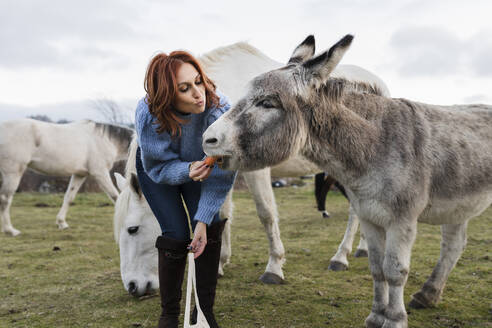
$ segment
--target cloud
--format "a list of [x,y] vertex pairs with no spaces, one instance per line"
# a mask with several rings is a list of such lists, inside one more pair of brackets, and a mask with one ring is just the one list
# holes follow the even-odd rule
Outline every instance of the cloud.
[[108,62],[108,58],[122,55],[109,50],[104,50],[104,42],[112,42],[119,40],[126,40],[137,37],[130,23],[139,18],[138,11],[127,1],[118,1],[114,0],[104,1],[91,0],[83,1],[74,1],[52,0],[49,4],[35,0],[27,1],[18,1],[9,0],[0,2],[0,66],[12,69],[21,68],[84,65],[93,60],[104,60]]
[[468,38],[461,38],[443,27],[421,26],[412,26],[398,29],[390,38],[389,45],[394,57],[393,61],[399,74],[403,76],[414,77],[434,77],[438,76],[443,77],[457,75],[470,75],[492,77],[492,64],[490,59],[492,55],[492,31],[482,31]]

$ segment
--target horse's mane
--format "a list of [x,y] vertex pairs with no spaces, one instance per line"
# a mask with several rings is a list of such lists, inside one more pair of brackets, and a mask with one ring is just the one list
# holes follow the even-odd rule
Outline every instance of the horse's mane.
[[138,146],[136,133],[133,133],[133,134],[130,145],[128,149],[128,159],[125,168],[125,177],[127,180],[131,178],[131,173],[136,174],[136,154]]
[[269,58],[258,49],[245,42],[239,42],[226,46],[217,48],[204,54],[199,57],[200,62],[207,68],[212,67],[223,59],[223,57],[236,55],[238,53],[244,53],[251,54],[258,57],[262,57],[268,60],[272,60]]
[[[114,230],[114,237],[117,244],[119,241],[119,235],[123,224],[122,220],[124,216],[124,214],[128,213],[128,209],[130,201],[130,194],[131,196],[130,185],[122,190],[118,198],[118,206],[115,206],[115,210],[113,226]],[[136,133],[133,133],[130,145],[128,149],[128,159],[126,163],[125,170],[125,176],[127,183],[130,183],[131,175],[136,173],[136,153],[138,145],[137,142],[137,137]]]
[[132,137],[134,130],[124,126],[106,123],[92,122],[96,131],[100,132],[101,135],[106,136],[111,140],[116,142],[125,149],[129,147]]

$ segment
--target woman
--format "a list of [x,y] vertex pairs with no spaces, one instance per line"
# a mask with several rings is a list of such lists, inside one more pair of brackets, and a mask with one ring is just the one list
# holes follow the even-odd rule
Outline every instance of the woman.
[[[224,171],[217,167],[208,165],[203,161],[202,135],[206,128],[231,107],[226,97],[216,92],[214,83],[206,76],[197,60],[187,52],[175,51],[168,55],[161,53],[152,58],[146,72],[145,83],[146,96],[138,103],[135,122],[139,147],[137,151],[137,174],[143,193],[158,221],[163,232],[156,242],[159,255],[159,278],[162,312],[159,322],[158,328],[177,328],[180,310],[181,290],[189,245],[195,254],[197,290],[200,306],[210,326],[218,327],[213,312],[222,234],[226,220],[219,220],[218,212],[234,182],[235,172]],[[190,245],[190,229],[183,201],[189,214],[194,236]],[[192,317],[196,318],[196,308]]]

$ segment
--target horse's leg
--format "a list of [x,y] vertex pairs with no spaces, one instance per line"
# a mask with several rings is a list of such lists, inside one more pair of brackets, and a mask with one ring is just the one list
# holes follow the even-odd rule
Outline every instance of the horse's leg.
[[116,200],[119,194],[111,179],[109,171],[102,171],[91,175],[94,177],[98,184],[101,188],[108,196],[113,202],[113,203],[117,201]]
[[[382,328],[407,328],[407,314],[404,302],[404,289],[408,276],[410,264],[411,250],[415,239],[417,228],[417,218],[405,220],[403,218],[393,223],[386,229],[386,240],[383,269],[385,279],[388,284],[388,305],[385,312],[385,322]],[[371,254],[372,249],[369,249],[369,257]]]
[[351,205],[349,208],[349,215],[347,223],[347,227],[342,241],[338,248],[337,253],[331,258],[329,267],[328,268],[329,270],[338,271],[346,270],[348,267],[348,262],[347,257],[352,250],[353,241],[359,224],[359,221],[356,213]]
[[361,231],[360,235],[359,244],[358,244],[356,252],[354,253],[354,257],[368,257],[367,243],[365,239],[364,235]]
[[330,216],[329,212],[326,211],[326,198],[327,194],[331,187],[334,181],[331,177],[325,177],[325,173],[319,173],[315,175],[315,196],[318,210],[322,213],[322,218],[329,218]]
[[14,228],[11,222],[10,215],[10,209],[13,197],[18,187],[20,180],[25,169],[25,167],[16,172],[4,172],[1,174],[0,197],[0,207],[1,227],[1,231],[12,236],[16,236],[20,234],[20,231]]
[[413,295],[409,306],[413,308],[423,308],[434,307],[439,301],[447,279],[451,271],[454,267],[462,253],[466,245],[467,238],[466,234],[467,226],[467,221],[466,223],[453,225],[450,224],[441,226],[442,239],[440,256],[438,262],[431,275],[425,283],[420,291]]
[[86,180],[86,176],[78,176],[80,175],[72,175],[67,189],[65,193],[63,203],[61,208],[56,217],[56,223],[60,229],[65,229],[69,227],[66,221],[66,215],[71,202],[74,200],[77,193],[81,186],[84,182]]
[[285,261],[285,254],[284,247],[280,238],[280,230],[278,224],[278,215],[273,190],[271,185],[270,168],[249,172],[244,172],[243,175],[250,191],[253,195],[257,210],[258,215],[265,229],[269,243],[269,260],[265,272],[259,279],[266,284],[279,284],[284,282],[284,275],[282,270],[282,266]]
[[226,197],[226,198],[220,210],[220,214],[219,214],[221,218],[227,218],[228,220],[226,223],[222,236],[221,252],[218,270],[218,275],[223,277],[224,273],[223,269],[225,265],[229,263],[231,255],[231,226],[233,217],[232,214],[233,214],[232,189],[231,190]]
[[369,265],[373,280],[373,303],[371,313],[366,319],[365,323],[367,328],[379,328],[383,326],[385,319],[385,311],[388,304],[388,285],[384,275],[383,269],[385,246],[385,233],[384,229],[367,221],[361,220],[361,230],[365,233],[369,251]]

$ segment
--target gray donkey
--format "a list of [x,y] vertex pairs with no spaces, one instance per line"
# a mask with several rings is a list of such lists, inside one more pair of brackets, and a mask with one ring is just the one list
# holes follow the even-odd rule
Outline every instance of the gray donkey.
[[414,294],[410,306],[415,308],[435,306],[439,300],[449,274],[459,258],[466,244],[467,221],[483,212],[492,203],[492,106],[480,105],[438,106],[378,96],[371,85],[350,82],[339,78],[330,78],[330,74],[342,58],[354,38],[349,34],[327,51],[314,58],[314,38],[310,36],[296,48],[287,66],[258,76],[250,82],[247,94],[236,103],[233,108],[205,131],[203,144],[205,152],[212,156],[222,156],[221,165],[228,169],[252,170],[275,165],[300,152],[344,185],[368,242],[370,266],[374,284],[374,296],[372,310],[365,322],[367,327],[407,327],[407,317],[403,297],[409,270],[411,250],[416,234],[418,221],[442,226],[441,253],[436,267],[420,291]]

